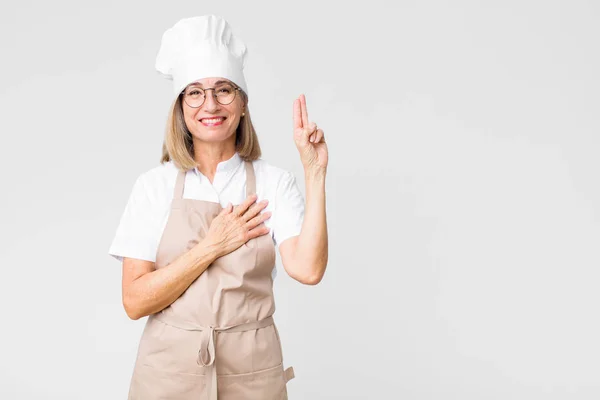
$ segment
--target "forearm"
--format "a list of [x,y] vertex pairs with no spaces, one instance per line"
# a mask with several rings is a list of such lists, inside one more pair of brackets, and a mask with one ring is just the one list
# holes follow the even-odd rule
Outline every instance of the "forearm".
[[305,174],[306,194],[305,213],[301,232],[297,240],[294,255],[294,264],[297,275],[301,276],[306,283],[315,284],[321,280],[325,272],[328,259],[328,238],[326,216],[325,172],[321,172],[315,173],[308,170]]
[[158,312],[173,303],[208,267],[218,256],[215,246],[202,241],[194,247],[180,256],[167,266],[145,274],[133,281],[129,286],[125,303],[128,315],[133,319],[137,319]]

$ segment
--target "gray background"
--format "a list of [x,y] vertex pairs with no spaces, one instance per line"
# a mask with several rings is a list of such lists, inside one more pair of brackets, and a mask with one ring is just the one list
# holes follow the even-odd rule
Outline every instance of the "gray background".
[[106,254],[136,176],[158,164],[171,88],[153,68],[162,33],[180,18],[212,13],[225,17],[250,50],[246,71],[252,112],[266,161],[294,172],[304,193],[302,166],[292,138],[292,103],[300,93],[306,93],[309,117],[324,129],[330,150],[327,191],[330,255],[327,275],[318,287],[302,286],[280,271],[276,282],[277,320],[283,342],[285,363],[295,367],[297,378],[289,383],[290,399],[600,399],[599,240],[600,236],[599,137],[600,4],[592,1],[495,1],[365,2],[358,4],[318,1],[141,2],[3,2],[0,9],[2,173],[0,399],[125,399],[143,321],[129,321],[121,305],[121,267]]

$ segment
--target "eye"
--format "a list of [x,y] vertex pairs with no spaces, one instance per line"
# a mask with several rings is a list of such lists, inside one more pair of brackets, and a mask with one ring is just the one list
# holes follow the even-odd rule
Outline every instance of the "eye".
[[199,90],[197,89],[193,89],[188,92],[188,95],[197,96],[197,95],[201,95],[203,93]]
[[229,94],[232,92],[232,88],[230,87],[222,87],[218,89],[218,93]]

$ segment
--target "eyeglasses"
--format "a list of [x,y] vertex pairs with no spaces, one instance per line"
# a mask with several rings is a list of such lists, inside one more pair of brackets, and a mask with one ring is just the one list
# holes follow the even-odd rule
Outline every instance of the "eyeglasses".
[[207,90],[213,90],[213,95],[217,102],[222,105],[226,105],[230,104],[235,100],[236,93],[241,89],[230,84],[226,83],[225,84],[221,84],[214,88],[206,88],[204,89],[194,85],[188,87],[181,92],[183,96],[185,103],[192,108],[197,108],[201,107],[205,100]]

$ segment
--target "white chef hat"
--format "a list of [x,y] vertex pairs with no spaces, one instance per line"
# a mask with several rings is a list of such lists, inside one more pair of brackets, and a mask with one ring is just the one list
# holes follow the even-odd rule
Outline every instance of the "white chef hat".
[[176,97],[188,84],[199,79],[210,77],[223,77],[233,82],[248,93],[243,71],[247,50],[245,45],[233,35],[230,27],[227,21],[219,16],[207,15],[182,19],[164,33],[162,37],[161,46],[156,59],[155,68],[167,78],[173,81],[173,89]]

